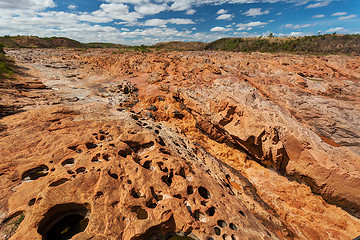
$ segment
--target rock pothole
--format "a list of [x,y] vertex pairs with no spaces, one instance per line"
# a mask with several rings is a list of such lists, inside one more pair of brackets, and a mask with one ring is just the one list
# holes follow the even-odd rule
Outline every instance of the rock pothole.
[[57,205],[49,209],[47,213],[45,214],[43,219],[39,222],[38,232],[43,238],[43,240],[59,240],[70,239],[77,234],[84,231],[89,223],[89,217],[90,211],[87,204],[67,203]]
[[49,172],[49,168],[45,165],[40,165],[40,166],[30,169],[26,171],[22,174],[22,178],[24,181],[35,180],[41,177],[47,176]]
[[211,197],[210,193],[206,188],[201,186],[201,187],[198,188],[198,191],[201,197],[203,197],[205,199],[210,199]]

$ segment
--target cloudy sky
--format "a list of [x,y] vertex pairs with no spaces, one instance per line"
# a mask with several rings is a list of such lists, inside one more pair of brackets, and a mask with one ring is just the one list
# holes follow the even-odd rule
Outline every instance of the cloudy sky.
[[44,37],[59,36],[68,37],[83,42],[109,42],[133,45],[145,44],[150,45],[158,42],[171,41],[201,41],[208,42],[223,37],[236,37],[265,36],[272,32],[275,36],[297,36],[330,33],[360,33],[360,0],[127,0],[0,0],[0,35],[31,35]]

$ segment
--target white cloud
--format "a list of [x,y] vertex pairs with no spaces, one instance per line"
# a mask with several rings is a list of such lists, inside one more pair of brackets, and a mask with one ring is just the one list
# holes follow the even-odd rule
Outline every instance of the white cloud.
[[129,12],[129,8],[127,5],[121,4],[111,3],[109,4],[101,4],[100,6],[100,10],[93,12],[92,13],[93,16],[101,17],[105,17],[113,19],[118,19],[123,20],[129,22],[133,22],[140,18],[144,17],[143,16],[142,14],[135,12]]
[[297,25],[291,24],[286,24],[281,27],[292,29],[296,29],[305,28],[311,27],[317,25],[317,23],[313,23],[315,24],[301,24],[303,25],[295,24]]
[[174,2],[173,0],[173,4],[170,7],[171,10],[176,11],[182,11],[191,9],[192,5],[195,2],[192,0],[175,0]]
[[159,26],[166,27],[166,24],[169,22],[163,19],[148,19],[150,20],[146,20],[143,24],[143,26]]
[[0,0],[0,9],[23,9],[38,10],[42,10],[47,8],[51,8],[56,6],[53,0]]
[[112,18],[109,18],[105,16],[96,16],[88,14],[82,14],[84,15],[79,15],[77,18],[78,20],[87,22],[100,23],[104,23],[111,22],[112,20]]
[[271,23],[276,21],[275,20],[270,20],[267,22]]
[[78,7],[75,5],[71,5],[73,4],[69,5],[68,4],[68,9],[73,10],[74,10]]
[[119,30],[124,31],[130,31],[130,29],[126,28],[122,28]]
[[347,15],[347,12],[337,12],[335,13],[334,13],[330,16],[340,16]]
[[353,15],[344,16],[337,18],[340,20],[344,20],[354,18],[358,16],[355,14],[351,14]]
[[220,15],[215,19],[220,20],[230,20],[235,16],[232,14],[223,14],[221,15]]
[[288,35],[290,36],[295,37],[303,36],[305,34],[302,32],[292,32]]
[[194,24],[194,22],[190,19],[177,18],[174,18],[170,19],[152,19],[146,20],[142,25],[141,23],[137,25],[147,26],[151,26],[166,27],[166,24],[170,24],[168,23],[180,25],[187,24]]
[[214,27],[209,30],[212,32],[225,32],[230,31],[233,29],[222,27]]
[[331,33],[343,31],[345,29],[342,27],[334,27],[336,28],[331,28],[326,31],[327,33]]
[[312,16],[312,18],[323,18],[326,16],[323,14],[320,14]]
[[157,5],[159,4],[153,4],[149,3],[149,4],[142,5],[138,5],[134,7],[135,11],[141,14],[148,15],[152,15],[157,14],[163,11],[167,10],[168,6],[165,4]]
[[308,3],[310,1],[308,0],[305,0],[301,1],[294,5],[296,6],[300,6]]
[[263,9],[259,8],[250,8],[249,10],[243,13],[244,15],[249,16],[257,16],[267,14],[269,14],[269,11],[267,10],[262,12],[261,10]]
[[139,5],[144,4],[150,2],[147,0],[105,0],[105,2],[112,3],[120,3],[135,4]]
[[186,14],[188,15],[192,15],[197,11],[193,9],[190,9],[186,11]]
[[327,6],[329,5],[331,1],[320,1],[322,2],[318,2],[313,4],[308,5],[306,8],[317,8]]
[[217,14],[223,14],[227,13],[227,10],[223,9],[221,9],[217,11]]
[[269,23],[257,21],[255,22],[250,22],[245,24],[241,23],[237,24],[236,26],[238,31],[241,31],[247,29],[245,30],[250,30],[254,27],[262,27],[268,24]]

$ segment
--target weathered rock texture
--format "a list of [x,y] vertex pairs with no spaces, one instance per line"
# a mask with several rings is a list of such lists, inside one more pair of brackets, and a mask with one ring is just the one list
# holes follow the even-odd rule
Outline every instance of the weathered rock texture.
[[359,114],[359,58],[340,56],[307,56],[202,52],[168,52],[111,54],[111,50],[22,50],[9,51],[28,75],[19,79],[24,82],[34,79],[40,80],[47,87],[41,90],[29,89],[26,93],[35,95],[15,99],[10,91],[18,93],[24,90],[2,88],[2,106],[15,107],[23,112],[0,119],[1,150],[0,177],[1,184],[0,217],[2,237],[16,239],[54,239],[60,235],[75,239],[168,239],[177,235],[198,239],[351,239],[360,235],[359,211],[360,207]]

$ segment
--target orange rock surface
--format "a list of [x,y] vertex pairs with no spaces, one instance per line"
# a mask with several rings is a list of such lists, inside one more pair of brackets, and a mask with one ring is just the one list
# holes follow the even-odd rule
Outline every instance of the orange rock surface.
[[190,52],[114,53],[114,50],[90,50],[14,49],[7,51],[23,69],[16,86],[12,83],[1,89],[1,105],[4,117],[0,120],[1,151],[0,176],[1,187],[0,210],[0,236],[6,239],[124,239],[170,239],[175,236],[186,236],[195,239],[351,239],[360,235],[360,189],[359,100],[360,58],[343,56],[310,56],[254,53]]

